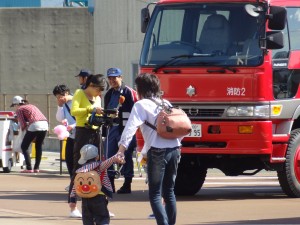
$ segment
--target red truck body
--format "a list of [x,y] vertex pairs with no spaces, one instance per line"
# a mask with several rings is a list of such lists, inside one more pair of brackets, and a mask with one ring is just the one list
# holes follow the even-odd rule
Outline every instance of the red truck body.
[[[140,73],[155,73],[160,79],[164,98],[168,99],[175,106],[182,108],[192,120],[193,132],[182,140],[182,159],[179,166],[175,189],[177,195],[193,195],[201,189],[208,168],[219,168],[227,176],[252,175],[262,170],[277,171],[280,184],[284,192],[291,197],[300,197],[300,122],[299,117],[300,92],[298,88],[300,80],[300,41],[298,41],[300,32],[300,2],[296,0],[281,1],[277,0],[266,1],[262,0],[243,1],[239,0],[162,0],[156,3],[151,16],[148,7],[142,10],[142,31],[146,32],[140,59]],[[143,141],[138,133],[138,149],[142,149]]]

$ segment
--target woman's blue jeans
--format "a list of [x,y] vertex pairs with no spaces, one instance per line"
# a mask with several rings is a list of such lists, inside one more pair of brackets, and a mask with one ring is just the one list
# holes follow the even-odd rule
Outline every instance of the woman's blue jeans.
[[[175,181],[177,173],[178,164],[180,160],[181,153],[179,147],[171,148],[157,148],[151,147],[147,154],[147,167],[148,177],[149,195],[150,203],[158,225],[174,225],[176,222],[176,216],[177,212],[176,205],[176,198],[174,192]],[[163,206],[162,201],[162,196],[165,203],[165,206]]]

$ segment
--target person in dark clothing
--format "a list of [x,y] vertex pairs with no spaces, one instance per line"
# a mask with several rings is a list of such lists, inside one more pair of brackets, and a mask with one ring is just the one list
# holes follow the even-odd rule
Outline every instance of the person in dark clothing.
[[[114,125],[107,129],[105,143],[104,141],[105,154],[106,158],[109,158],[116,154],[118,150],[118,144],[123,130],[129,117],[132,108],[134,104],[137,100],[137,95],[136,91],[126,85],[122,80],[122,71],[118,68],[110,68],[107,72],[110,88],[104,97],[104,109],[113,109],[118,108],[118,113],[120,120],[119,125]],[[123,186],[116,193],[121,194],[131,193],[131,189],[132,177],[134,176],[132,154],[136,146],[136,138],[134,137],[131,142],[125,155],[125,163],[122,168],[121,173],[124,177],[124,181]],[[115,176],[113,166],[108,169],[108,175],[112,185],[114,193],[115,192],[114,177]],[[120,96],[124,96],[125,100],[121,105],[119,102]]]
[[92,74],[90,70],[88,69],[82,69],[79,73],[79,74],[74,77],[77,77],[79,81],[79,84],[81,85],[81,89],[85,89],[87,78]]

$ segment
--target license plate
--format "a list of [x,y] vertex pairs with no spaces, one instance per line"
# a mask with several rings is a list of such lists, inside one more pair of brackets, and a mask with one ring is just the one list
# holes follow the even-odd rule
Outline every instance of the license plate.
[[192,131],[185,137],[201,137],[202,135],[201,128],[201,124],[192,124]]

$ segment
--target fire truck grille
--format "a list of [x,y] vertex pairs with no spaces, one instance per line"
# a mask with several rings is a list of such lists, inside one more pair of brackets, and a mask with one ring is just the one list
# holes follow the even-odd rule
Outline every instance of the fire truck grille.
[[183,111],[191,118],[215,118],[222,117],[224,112],[224,109],[212,109],[194,108],[182,108]]

